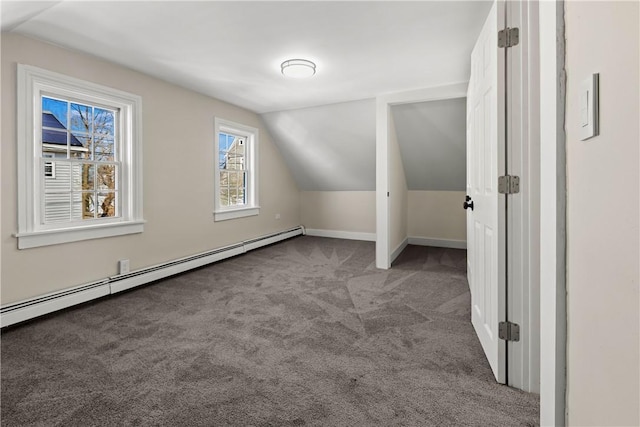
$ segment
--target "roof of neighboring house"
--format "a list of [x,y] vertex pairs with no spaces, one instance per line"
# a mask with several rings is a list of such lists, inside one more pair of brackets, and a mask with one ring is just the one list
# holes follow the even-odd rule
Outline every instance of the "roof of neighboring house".
[[[50,112],[42,112],[42,142],[50,144],[67,145],[67,130],[61,122]],[[70,136],[70,145],[72,146],[83,147],[83,145],[72,133]],[[60,129],[59,131],[52,129]]]

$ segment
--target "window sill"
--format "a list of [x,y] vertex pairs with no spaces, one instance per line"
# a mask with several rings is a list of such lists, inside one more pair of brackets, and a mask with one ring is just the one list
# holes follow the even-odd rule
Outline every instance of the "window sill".
[[131,234],[142,233],[144,228],[144,221],[129,221],[120,223],[96,225],[84,227],[62,229],[20,233],[14,235],[18,240],[18,249],[25,249],[93,239],[116,236]]
[[238,209],[222,210],[214,212],[214,221],[222,221],[232,219],[245,217],[258,215],[260,208],[255,206],[253,207],[242,208]]

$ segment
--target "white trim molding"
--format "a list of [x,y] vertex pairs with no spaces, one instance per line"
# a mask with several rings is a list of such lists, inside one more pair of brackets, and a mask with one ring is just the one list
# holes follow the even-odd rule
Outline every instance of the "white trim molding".
[[[258,155],[259,139],[259,130],[256,128],[224,119],[219,117],[214,117],[214,221],[221,221],[251,216],[259,215],[260,208],[259,203],[259,173],[258,169],[259,159]],[[219,140],[221,132],[231,134],[237,136],[241,139],[245,139],[244,170],[246,174],[246,206],[231,206],[225,207],[221,205],[220,196],[220,164],[219,160],[220,150],[220,145]]]
[[232,219],[259,215],[260,206],[255,206],[253,207],[244,208],[238,209],[227,210],[216,212],[214,212],[214,221],[222,221]]
[[390,107],[393,105],[467,97],[468,82],[457,82],[451,84],[414,90],[383,94],[376,97],[376,234],[377,238],[376,245],[376,268],[389,269],[394,258],[390,246],[390,226],[389,169],[389,127]]
[[530,36],[539,39],[539,71],[533,70],[534,76],[539,82],[540,146],[539,158],[531,165],[540,171],[539,261],[540,303],[540,424],[544,426],[566,426],[568,409],[566,405],[567,338],[566,283],[566,165],[565,100],[566,93],[564,1],[551,2],[541,1],[539,5],[539,24],[531,29],[537,33]]
[[409,244],[409,240],[410,239],[406,238],[392,251],[390,261],[392,264],[395,260]]
[[[18,248],[23,249],[69,242],[142,232],[144,225],[142,206],[143,201],[142,140],[142,98],[136,95],[28,65],[17,64],[18,84],[17,90],[18,196],[18,231],[12,235],[18,239]],[[40,161],[42,157],[42,96],[87,102],[93,105],[109,107],[117,111],[115,121],[119,126],[114,136],[119,141],[115,157],[120,166],[118,178],[122,185],[117,188],[119,201],[116,217],[58,222],[45,223],[43,210],[44,190],[43,177]]]
[[99,298],[106,296],[110,294],[110,290],[108,279],[90,283],[46,294],[38,297],[4,306],[0,309],[0,327],[4,327],[44,315]]
[[376,241],[376,233],[358,232],[337,230],[315,229],[306,229],[305,234],[310,236],[345,239],[350,240],[372,241]]
[[408,240],[409,244],[414,245],[436,247],[447,248],[462,249],[466,250],[467,246],[466,240],[444,239],[437,238],[419,237],[409,237]]
[[99,226],[78,227],[27,233],[17,233],[13,236],[18,238],[18,249],[25,249],[43,246],[52,245],[76,241],[131,234],[143,233],[145,221],[130,221],[132,222],[103,224]]

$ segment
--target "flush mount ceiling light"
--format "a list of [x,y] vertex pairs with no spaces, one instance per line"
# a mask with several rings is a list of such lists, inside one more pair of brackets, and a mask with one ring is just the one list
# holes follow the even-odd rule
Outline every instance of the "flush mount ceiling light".
[[281,65],[281,70],[282,74],[288,77],[299,78],[303,78],[310,77],[314,75],[316,71],[316,64],[310,61],[302,59],[289,59],[291,60],[284,61]]

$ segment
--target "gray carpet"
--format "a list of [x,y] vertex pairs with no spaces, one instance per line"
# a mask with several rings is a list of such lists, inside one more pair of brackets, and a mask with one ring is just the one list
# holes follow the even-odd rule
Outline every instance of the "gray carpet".
[[388,272],[374,269],[374,243],[309,237],[299,237],[266,248],[3,331],[1,342],[1,421],[3,426],[34,425],[88,426],[92,425],[247,426],[526,426],[538,425],[538,396],[496,384],[469,321],[470,299],[465,273],[465,251],[409,246]]

